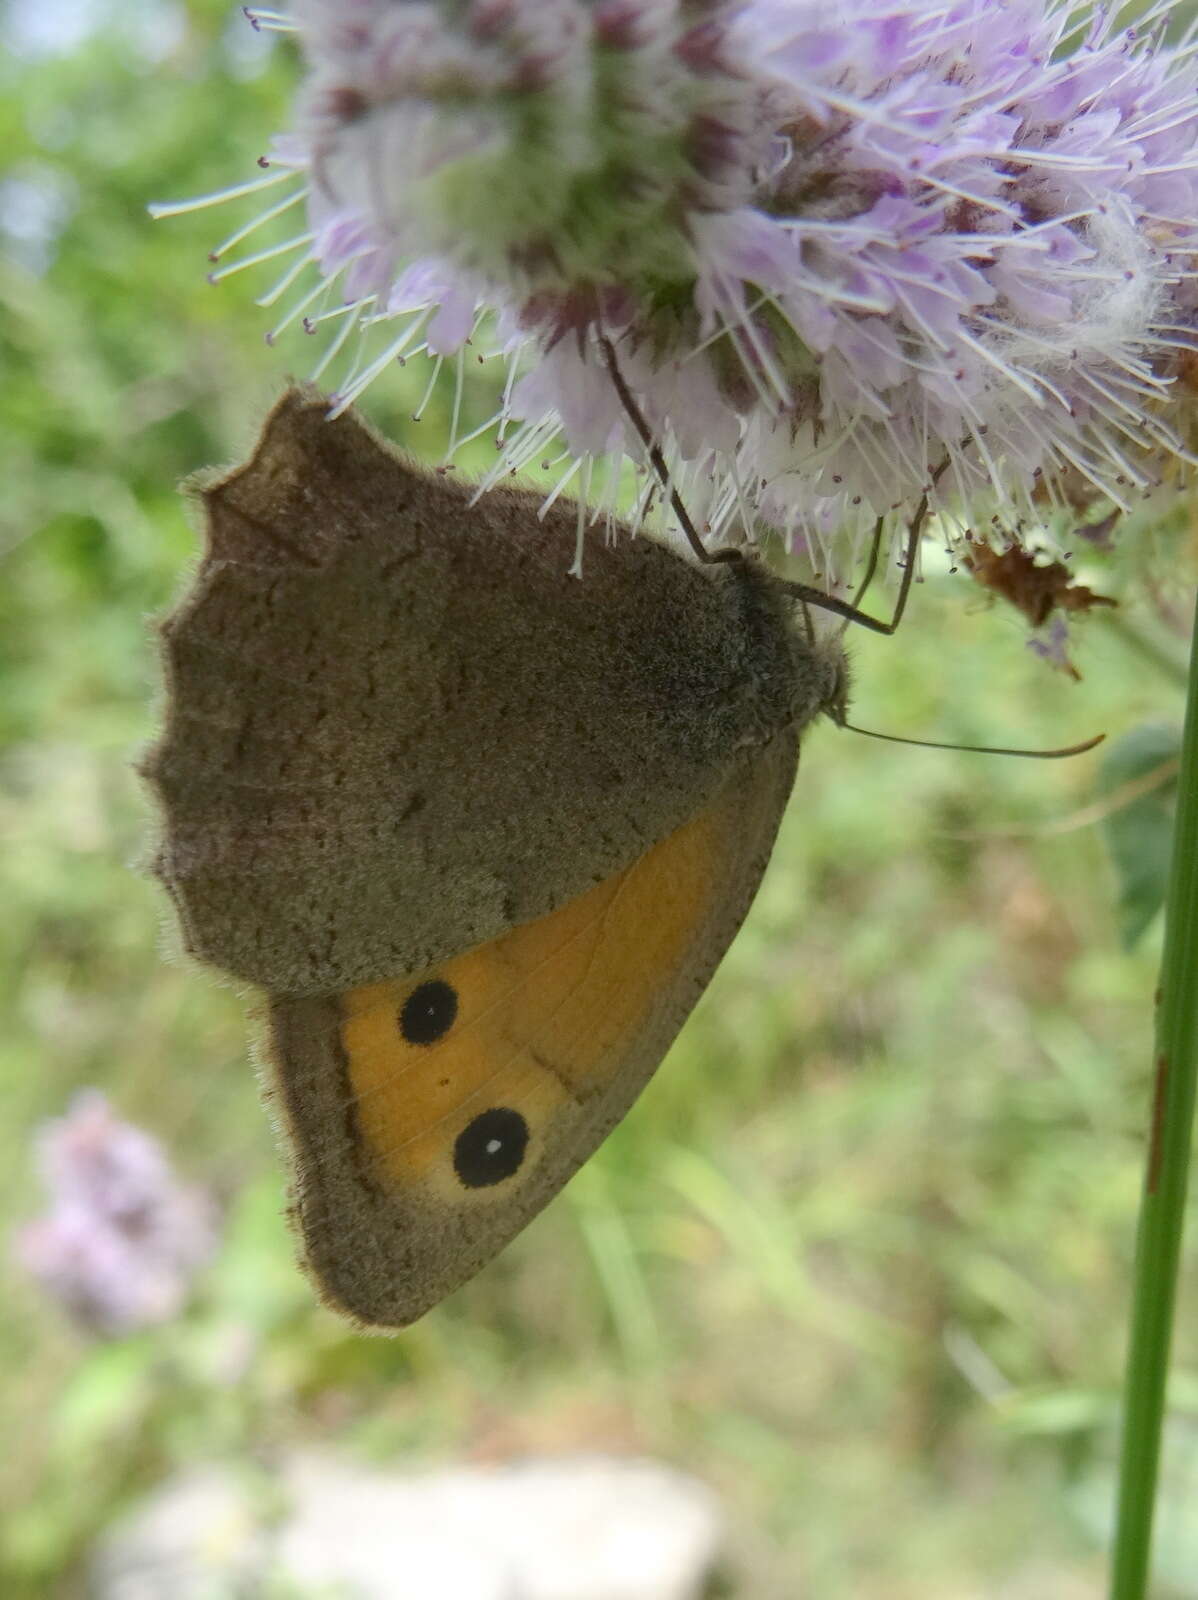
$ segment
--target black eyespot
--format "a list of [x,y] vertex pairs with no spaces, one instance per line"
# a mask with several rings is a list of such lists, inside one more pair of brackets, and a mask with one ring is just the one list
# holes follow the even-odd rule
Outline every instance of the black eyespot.
[[515,1174],[522,1165],[529,1140],[529,1128],[523,1116],[510,1108],[493,1107],[476,1116],[460,1133],[454,1145],[454,1168],[459,1179],[466,1188],[485,1187],[499,1183]]
[[452,1026],[456,1018],[458,1007],[458,998],[455,990],[443,980],[431,980],[419,985],[406,999],[399,1013],[399,1028],[404,1041],[416,1045],[431,1045],[444,1036]]

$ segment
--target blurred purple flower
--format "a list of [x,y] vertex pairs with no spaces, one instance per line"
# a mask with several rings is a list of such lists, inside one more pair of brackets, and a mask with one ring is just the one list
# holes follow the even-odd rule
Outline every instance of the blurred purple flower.
[[1057,613],[1046,623],[1031,633],[1027,641],[1027,647],[1056,670],[1076,679],[1080,676],[1073,666],[1069,656],[1070,636],[1067,618]]
[[78,1324],[96,1334],[116,1336],[173,1318],[183,1307],[195,1274],[210,1258],[216,1246],[216,1212],[212,1200],[202,1189],[182,1185],[175,1177],[159,1144],[143,1131],[114,1117],[103,1094],[91,1089],[76,1095],[65,1117],[45,1124],[36,1139],[37,1166],[51,1202],[45,1214],[17,1231],[14,1250],[20,1263]]
[[1121,27],[1119,11],[1015,0],[504,0],[394,4],[389,0],[296,0],[295,23],[308,66],[293,133],[264,164],[294,189],[267,217],[302,199],[310,227],[292,243],[296,258],[262,303],[283,300],[311,267],[317,278],[277,326],[339,327],[320,370],[355,335],[384,322],[389,339],[372,360],[362,345],[338,392],[346,405],[397,355],[459,352],[490,309],[514,369],[499,422],[518,423],[495,474],[539,456],[556,430],[574,454],[644,456],[605,371],[597,336],[605,334],[693,512],[718,539],[764,522],[836,565],[876,517],[906,518],[926,491],[952,528],[996,498],[1008,524],[1104,496],[1120,508],[1151,489],[1168,457],[1186,454],[1169,413],[1181,353],[1197,345],[1198,73],[1191,46],[1165,43],[1166,3]]

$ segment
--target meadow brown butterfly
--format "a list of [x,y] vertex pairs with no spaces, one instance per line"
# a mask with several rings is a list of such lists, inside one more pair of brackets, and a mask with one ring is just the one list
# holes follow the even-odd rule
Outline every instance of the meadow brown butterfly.
[[192,590],[162,626],[168,697],[164,732],[143,765],[164,813],[153,869],[171,893],[187,951],[267,995],[269,1061],[293,1168],[295,1213],[309,1267],[326,1299],[363,1325],[407,1325],[482,1267],[553,1197],[627,1111],[696,1003],[752,902],[792,786],[801,731],[822,710],[841,717],[846,683],[840,646],[804,631],[783,583],[749,558],[702,566],[647,538],[587,532],[581,581],[570,577],[578,510],[508,487],[473,501],[468,486],[409,464],[350,413],[328,420],[326,400],[297,388],[277,403],[248,464],[205,485],[206,547]]

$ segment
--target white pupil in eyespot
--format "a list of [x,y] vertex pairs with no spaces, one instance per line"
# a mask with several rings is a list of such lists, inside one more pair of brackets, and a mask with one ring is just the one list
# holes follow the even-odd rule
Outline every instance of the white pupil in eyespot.
[[502,1147],[502,1141],[498,1139],[492,1139],[487,1142],[486,1148],[487,1154],[496,1154]]

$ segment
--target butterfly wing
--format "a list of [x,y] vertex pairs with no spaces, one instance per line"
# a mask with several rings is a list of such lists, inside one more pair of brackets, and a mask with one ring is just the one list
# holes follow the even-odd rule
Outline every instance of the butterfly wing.
[[[365,1324],[403,1326],[468,1278],[548,1202],[624,1113],[681,1026],[744,916],[763,870],[793,778],[799,732],[831,697],[836,660],[792,628],[784,586],[749,560],[701,568],[645,538],[609,542],[580,509],[508,488],[483,495],[407,463],[349,413],[330,422],[323,398],[295,389],[277,404],[248,463],[204,487],[207,545],[192,589],[162,627],[168,703],[163,734],[143,764],[164,816],[153,866],[173,898],[187,951],[269,995],[271,1062],[293,1157],[296,1210],[309,1264],[328,1298]],[[581,542],[582,581],[567,574]]]
[[628,864],[710,802],[744,754],[810,718],[819,700],[777,582],[748,561],[703,570],[647,538],[608,542],[601,527],[587,530],[581,580],[568,575],[582,513],[509,488],[472,500],[468,487],[409,465],[350,414],[327,421],[327,402],[295,390],[275,407],[251,461],[204,489],[208,546],[191,592],[163,626],[168,705],[163,735],[142,766],[159,797],[165,824],[153,866],[173,897],[188,952],[270,992],[327,994],[425,967],[553,910]]
[[787,732],[745,760],[709,806],[621,870],[554,911],[481,946],[406,977],[359,986],[335,997],[272,998],[269,1052],[294,1159],[295,1211],[310,1269],[326,1298],[363,1324],[403,1327],[484,1266],[553,1197],[626,1112],[686,1019],[747,912],[765,866],[794,777],[798,740]]

